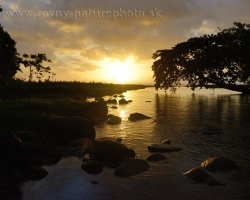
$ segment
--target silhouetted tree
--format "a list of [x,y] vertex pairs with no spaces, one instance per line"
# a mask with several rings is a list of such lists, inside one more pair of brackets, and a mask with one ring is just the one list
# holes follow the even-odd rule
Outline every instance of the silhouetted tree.
[[[11,79],[15,75],[17,71],[21,71],[20,68],[19,64],[20,60],[19,55],[15,47],[16,43],[10,36],[3,28],[0,23],[0,79],[1,81]],[[0,12],[2,12],[2,9],[0,5]]]
[[[153,59],[158,59],[153,63],[152,68],[154,72],[155,89],[163,89],[167,90],[169,88],[174,92],[178,86],[180,86],[182,81],[186,81],[188,86],[193,90],[198,87],[202,88],[203,87],[207,88],[211,84],[228,89],[238,91],[245,93],[250,93],[249,89],[248,89],[250,77],[250,25],[237,22],[235,22],[234,27],[222,30],[220,28],[218,34],[206,34],[200,37],[190,38],[188,41],[180,43],[170,49],[158,50],[153,54]],[[247,85],[243,87],[235,84],[240,82]]]
[[21,62],[24,66],[29,68],[29,80],[30,82],[33,78],[33,75],[36,75],[36,77],[40,82],[45,75],[46,74],[48,74],[48,79],[49,81],[50,77],[56,75],[52,72],[50,67],[45,67],[41,65],[44,62],[50,62],[52,61],[48,59],[45,54],[41,54],[37,53],[39,54],[33,54],[29,55],[25,54],[22,56]]

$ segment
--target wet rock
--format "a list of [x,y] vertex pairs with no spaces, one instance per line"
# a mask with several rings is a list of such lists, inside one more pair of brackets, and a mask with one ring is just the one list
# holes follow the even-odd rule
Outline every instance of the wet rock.
[[128,104],[128,101],[124,99],[120,99],[119,102],[119,104]]
[[183,150],[182,148],[178,147],[170,146],[165,144],[159,143],[161,144],[152,144],[148,146],[148,150],[151,152],[171,152]]
[[25,179],[27,180],[36,181],[34,180],[39,180],[46,177],[48,174],[48,172],[43,168],[39,167],[35,167],[33,168],[25,174]]
[[121,119],[121,118],[117,116],[113,116],[112,118],[108,119],[107,124],[113,125],[120,124],[122,120]]
[[119,107],[115,106],[111,106],[112,109],[117,109]]
[[90,162],[83,163],[81,166],[81,168],[85,171],[90,174],[98,174],[102,172],[103,171],[103,167],[102,163],[101,163],[97,161],[88,161]]
[[151,162],[164,160],[167,158],[163,155],[158,153],[154,153],[156,154],[153,154],[147,157],[146,160]]
[[207,172],[204,169],[200,168],[194,168],[182,174],[188,177],[193,180],[200,182],[205,183],[210,186],[214,186],[223,185],[216,180]]
[[235,162],[228,158],[222,157],[214,157],[210,158],[201,163],[201,167],[202,167],[207,170],[212,172],[219,171],[228,171],[232,170],[237,169],[237,164],[236,166]]
[[126,96],[122,95],[117,96],[123,98]]
[[139,113],[134,113],[130,114],[130,115],[128,119],[131,121],[135,121],[140,120],[149,119],[152,117],[149,117],[143,114]]
[[127,148],[124,144],[122,144],[119,142],[109,139],[95,139],[97,140],[93,140],[94,151],[93,153],[95,158],[100,160],[117,161],[121,161],[123,158],[128,157],[135,157],[135,151],[132,149]]
[[62,155],[65,156],[74,156],[79,158],[80,159],[84,157],[89,151],[87,146],[79,146],[75,147],[70,147],[66,148],[62,151]]
[[53,139],[54,141],[58,141],[64,144],[68,144],[71,141],[76,140],[82,138],[87,138],[94,139],[96,135],[95,129],[88,119],[78,116],[52,116],[54,117],[49,117],[48,124],[49,125],[49,129],[53,134]]
[[125,158],[124,160],[123,158],[122,164],[114,171],[114,175],[118,176],[119,177],[125,177],[125,178],[136,175],[148,170],[150,168],[148,162],[144,160],[140,159],[130,158]]
[[128,103],[134,102],[132,100],[128,100]]
[[162,143],[165,144],[171,144],[171,141],[169,140],[163,140]]

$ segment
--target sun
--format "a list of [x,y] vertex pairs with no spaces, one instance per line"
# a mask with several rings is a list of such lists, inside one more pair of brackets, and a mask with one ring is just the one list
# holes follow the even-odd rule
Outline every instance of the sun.
[[110,74],[111,74],[113,79],[113,83],[129,83],[133,78],[133,69],[132,71],[133,63],[133,58],[132,60],[129,56],[124,62],[119,60],[113,60],[112,63],[111,61],[109,66],[110,70]]

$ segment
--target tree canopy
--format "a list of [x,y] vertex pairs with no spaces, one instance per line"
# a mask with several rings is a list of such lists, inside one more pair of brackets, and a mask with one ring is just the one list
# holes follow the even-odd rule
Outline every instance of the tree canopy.
[[[249,93],[248,87],[250,83],[250,24],[244,24],[237,22],[235,22],[233,27],[223,30],[219,29],[219,32],[214,34],[208,34],[198,37],[190,38],[188,41],[180,43],[170,49],[158,50],[154,53],[152,58],[157,60],[153,63],[152,68],[154,72],[155,89],[170,89],[174,92],[177,87],[181,86],[182,81],[187,82],[187,86],[193,90],[198,87],[202,88],[203,87],[207,88],[211,84],[221,87],[246,93]],[[246,86],[242,87],[237,85],[239,83],[245,83]]]

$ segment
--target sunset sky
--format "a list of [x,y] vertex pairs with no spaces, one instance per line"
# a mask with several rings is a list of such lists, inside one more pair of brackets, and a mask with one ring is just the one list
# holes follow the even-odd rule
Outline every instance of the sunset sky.
[[[156,50],[170,48],[176,44],[185,41],[191,37],[199,36],[208,33],[213,33],[218,30],[217,27],[224,28],[232,27],[234,22],[250,23],[250,0],[142,0],[70,0],[66,1],[58,0],[0,0],[3,11],[0,15],[0,22],[4,28],[17,43],[16,47],[20,54],[45,53],[53,62],[48,64],[56,74],[55,80],[113,83],[153,84],[153,72],[151,68],[153,61],[151,57]],[[27,81],[28,71],[22,68],[23,73],[18,73],[17,77],[26,77]],[[20,11],[17,15],[14,11]]]

